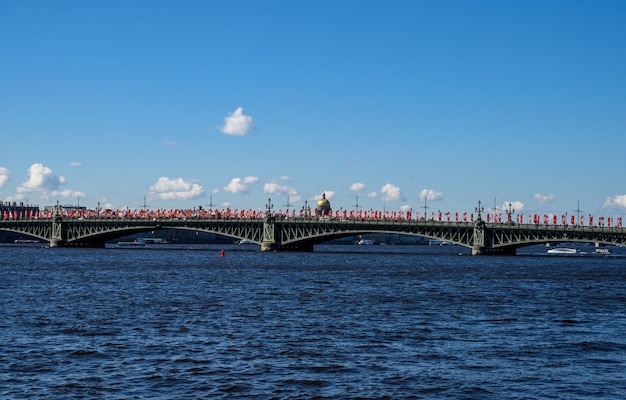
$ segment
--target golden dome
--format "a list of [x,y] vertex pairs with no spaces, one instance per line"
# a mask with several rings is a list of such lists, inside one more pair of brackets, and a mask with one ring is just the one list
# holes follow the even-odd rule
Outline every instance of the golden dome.
[[329,205],[329,201],[327,199],[323,198],[319,200],[318,199],[317,205],[318,207],[322,207],[327,206]]
[[317,203],[317,207],[323,209],[330,209],[330,204],[328,200],[326,199],[325,194],[325,192],[322,196],[322,197]]

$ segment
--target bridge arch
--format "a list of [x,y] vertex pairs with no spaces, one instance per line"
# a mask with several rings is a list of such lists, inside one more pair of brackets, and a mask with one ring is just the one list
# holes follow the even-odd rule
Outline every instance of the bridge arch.
[[417,236],[445,241],[472,249],[472,254],[514,254],[517,248],[538,244],[570,242],[582,242],[621,246],[626,245],[626,229],[620,227],[601,227],[504,223],[486,223],[481,220],[474,222],[450,222],[427,220],[393,220],[290,218],[197,218],[109,219],[103,218],[85,219],[57,218],[13,220],[0,219],[0,229],[49,241],[51,246],[79,246],[102,247],[107,241],[137,233],[166,229],[191,230],[210,233],[239,240],[245,240],[261,245],[262,250],[289,250],[312,251],[314,245],[342,237],[384,233]]

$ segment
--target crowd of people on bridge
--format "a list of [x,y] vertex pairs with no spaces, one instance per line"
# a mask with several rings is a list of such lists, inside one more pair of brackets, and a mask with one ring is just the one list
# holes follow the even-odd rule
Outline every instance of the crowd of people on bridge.
[[[260,219],[269,217],[280,220],[297,218],[304,219],[343,220],[408,221],[418,220],[427,221],[472,223],[476,220],[473,213],[461,212],[432,212],[430,216],[426,214],[414,213],[412,211],[344,210],[313,211],[302,209],[297,214],[295,210],[277,211],[271,211],[256,209],[206,209],[202,208],[186,209],[159,209],[155,210],[141,209],[69,209],[61,208],[53,210],[5,210],[0,215],[0,219],[11,220],[36,219],[49,219],[57,217],[68,219],[86,220],[97,219],[148,219],[152,220],[163,219]],[[485,214],[485,223],[495,223],[549,225],[562,225],[622,227],[622,217],[599,217],[595,218],[591,215],[578,217],[563,215],[559,217],[554,214],[517,214],[514,221],[511,214],[505,214],[505,221],[502,214]]]

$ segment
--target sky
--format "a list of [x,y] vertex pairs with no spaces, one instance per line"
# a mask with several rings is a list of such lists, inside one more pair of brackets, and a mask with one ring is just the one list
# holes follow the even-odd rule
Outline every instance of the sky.
[[618,215],[626,214],[626,1],[461,1],[191,1],[65,1],[0,0],[0,200],[40,205],[77,204],[91,208],[199,208],[264,209],[270,198],[275,211],[310,206],[325,193],[333,209],[417,210],[473,212],[479,200],[486,209],[511,207],[519,213]]

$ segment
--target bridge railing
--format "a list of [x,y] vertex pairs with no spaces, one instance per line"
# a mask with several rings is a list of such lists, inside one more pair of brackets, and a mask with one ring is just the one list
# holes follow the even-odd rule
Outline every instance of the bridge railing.
[[[398,212],[370,210],[357,213],[344,211],[321,215],[301,213],[296,215],[295,211],[289,212],[272,212],[271,215],[266,211],[248,209],[244,210],[216,209],[174,209],[142,210],[126,209],[122,210],[102,209],[82,209],[80,210],[62,210],[58,212],[47,210],[31,210],[27,212],[17,212],[5,211],[0,214],[0,221],[28,221],[51,220],[59,216],[65,220],[151,220],[155,221],[172,220],[216,220],[260,220],[270,216],[274,221],[295,220],[344,222],[363,221],[374,222],[378,221],[386,223],[392,222],[401,223],[427,223],[472,224],[476,222],[472,213],[444,212],[432,213],[430,217],[410,212]],[[622,217],[597,217],[591,216],[575,218],[564,214],[560,218],[553,214],[520,214],[513,220],[502,221],[502,215],[492,216],[488,213],[484,222],[490,226],[505,226],[518,225],[527,227],[532,226],[553,226],[561,229],[569,227],[622,228]]]

